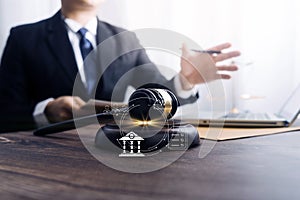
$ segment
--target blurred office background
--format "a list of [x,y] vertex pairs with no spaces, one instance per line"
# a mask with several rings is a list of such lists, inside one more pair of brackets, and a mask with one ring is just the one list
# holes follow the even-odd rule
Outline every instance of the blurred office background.
[[[239,72],[235,73],[232,80],[224,82],[229,109],[235,106],[242,110],[253,110],[257,111],[264,110],[276,112],[278,108],[285,100],[294,87],[299,83],[300,71],[300,56],[296,56],[300,53],[300,0],[275,0],[271,1],[251,0],[212,0],[208,1],[200,0],[107,0],[98,14],[101,19],[130,30],[145,28],[160,28],[172,30],[185,35],[195,41],[205,49],[220,43],[230,41],[233,45],[232,49],[241,51],[242,55],[238,60],[241,66]],[[2,54],[10,28],[16,25],[35,21],[52,16],[60,8],[60,0],[0,0],[0,53]],[[206,98],[205,89],[202,87],[200,107],[204,109],[209,102]],[[174,62],[169,58],[161,65]],[[152,58],[155,60],[155,52],[150,52]],[[164,60],[160,56],[161,62]]]

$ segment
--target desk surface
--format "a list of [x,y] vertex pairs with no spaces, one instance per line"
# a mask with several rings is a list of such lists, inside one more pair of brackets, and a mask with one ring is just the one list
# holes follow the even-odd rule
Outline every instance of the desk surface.
[[222,142],[217,143],[211,153],[203,159],[198,159],[199,147],[189,150],[176,162],[161,170],[144,174],[132,174],[116,171],[105,166],[93,158],[82,145],[80,140],[75,132],[60,133],[46,138],[33,136],[30,132],[0,134],[0,191],[1,199],[116,199],[150,199],[186,199],[296,199],[300,197],[299,183],[300,179],[300,132],[294,132],[269,136]]

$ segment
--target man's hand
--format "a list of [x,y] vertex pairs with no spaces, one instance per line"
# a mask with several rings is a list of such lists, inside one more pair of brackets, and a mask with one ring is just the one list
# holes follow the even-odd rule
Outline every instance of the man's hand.
[[[205,53],[201,53],[193,52],[189,51],[184,44],[182,48],[181,67],[180,75],[183,89],[191,89],[194,85],[199,84],[205,83],[216,80],[221,79],[230,79],[232,76],[220,72],[225,71],[235,71],[239,68],[235,65],[223,65],[217,66],[217,63],[234,57],[240,56],[240,51],[233,51],[216,55],[212,55]],[[225,43],[220,45],[219,45],[209,49],[208,50],[222,51],[231,47],[231,43]]]
[[48,103],[45,110],[45,114],[49,121],[49,122],[53,123],[62,121],[67,120],[73,118],[73,111],[78,111],[82,106],[86,104],[80,97],[64,96],[56,99],[55,100]]

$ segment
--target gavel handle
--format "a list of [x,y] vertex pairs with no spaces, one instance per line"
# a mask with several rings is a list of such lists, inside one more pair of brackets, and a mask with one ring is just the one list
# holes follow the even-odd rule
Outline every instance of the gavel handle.
[[95,123],[95,118],[99,121],[97,122],[105,123],[110,121],[113,120],[113,114],[110,112],[106,112],[108,113],[100,113],[86,116],[78,118],[68,120],[61,122],[50,124],[46,126],[36,129],[33,133],[36,136],[42,136],[70,130],[82,127]]

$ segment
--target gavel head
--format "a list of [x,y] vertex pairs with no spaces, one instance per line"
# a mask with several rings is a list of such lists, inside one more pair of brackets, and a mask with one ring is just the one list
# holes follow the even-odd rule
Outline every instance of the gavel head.
[[166,88],[162,86],[157,86],[157,84],[153,84],[155,85],[150,85],[144,86],[138,89],[130,96],[129,103],[129,113],[132,119],[143,122],[148,122],[152,120],[162,120],[166,121],[174,116],[177,110],[179,103],[177,98],[171,91]]

